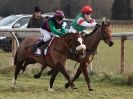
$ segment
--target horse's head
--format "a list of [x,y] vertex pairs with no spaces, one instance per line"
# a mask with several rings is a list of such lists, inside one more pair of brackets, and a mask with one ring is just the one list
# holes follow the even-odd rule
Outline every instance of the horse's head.
[[[101,37],[103,41],[104,39],[104,42],[108,44],[110,46],[112,46],[114,43],[112,39],[112,32],[110,26],[110,22],[107,23],[103,22],[101,28],[101,35],[102,33]],[[97,27],[99,27],[98,25]]]

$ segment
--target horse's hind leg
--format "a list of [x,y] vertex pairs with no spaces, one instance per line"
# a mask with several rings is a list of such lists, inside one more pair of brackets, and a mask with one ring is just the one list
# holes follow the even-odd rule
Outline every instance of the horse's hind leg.
[[29,63],[26,61],[24,61],[24,63],[22,67],[23,73],[24,73],[26,68]]
[[[81,67],[78,68],[76,73],[72,79],[72,82],[74,82],[80,75],[82,71],[81,72]],[[65,84],[65,88],[68,88],[69,86],[69,82]]]
[[40,78],[44,69],[46,68],[46,65],[42,65],[40,72],[36,74],[34,74],[34,78]]
[[53,70],[54,69],[52,69],[48,71],[47,74],[48,76],[52,74]]
[[24,73],[26,68],[29,63],[26,61],[24,61],[21,67],[19,74],[23,74]]
[[16,83],[17,77],[22,67],[23,62],[19,62],[19,60],[16,64],[14,76],[14,79],[13,77],[11,88],[15,88],[16,87]]

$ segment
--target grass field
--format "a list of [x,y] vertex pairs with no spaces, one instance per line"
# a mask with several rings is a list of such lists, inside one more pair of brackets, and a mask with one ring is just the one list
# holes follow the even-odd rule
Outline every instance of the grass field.
[[[48,76],[44,76],[39,79],[33,79],[31,75],[27,75],[27,76],[24,75],[19,77],[17,81],[17,85],[16,90],[12,90],[10,89],[10,85],[12,78],[12,76],[6,75],[0,75],[0,99],[54,99],[78,99],[76,98],[83,99],[132,99],[133,95],[133,87],[122,84],[119,82],[115,83],[108,80],[103,80],[100,78],[92,78],[92,80],[93,86],[95,90],[91,92],[89,92],[86,86],[86,84],[82,76],[76,81],[76,86],[77,84],[78,88],[73,90],[69,88],[70,89],[66,89],[65,90],[64,85],[66,81],[62,76],[60,73],[55,81],[53,88],[54,88],[55,92],[51,92],[47,91],[48,87],[49,78]],[[117,81],[119,80],[114,80]]]
[[[36,65],[29,66],[24,74],[20,75],[17,81],[17,83],[16,90],[11,90],[10,87],[11,82],[13,75],[13,65],[12,54],[10,53],[3,53],[2,49],[0,52],[0,99],[52,99],[81,99],[133,99],[133,86],[131,86],[127,85],[127,76],[128,74],[133,75],[133,63],[132,59],[133,55],[133,45],[132,47],[133,41],[128,39],[125,43],[125,70],[124,75],[119,75],[120,71],[120,41],[115,39],[115,43],[113,47],[108,47],[105,43],[101,42],[97,50],[98,53],[96,54],[94,59],[92,63],[93,65],[93,72],[91,78],[93,87],[95,90],[91,92],[88,91],[86,83],[85,83],[83,75],[79,76],[81,77],[74,83],[78,86],[78,89],[73,90],[69,88],[70,89],[65,89],[63,85],[67,82],[61,74],[58,75],[56,81],[55,79],[54,88],[55,92],[49,92],[47,91],[48,87],[48,84],[50,77],[46,75],[46,69],[43,73],[43,76],[39,79],[35,79],[31,76],[35,73],[40,70],[37,68],[39,68],[38,64]],[[68,63],[68,70],[71,71],[70,73],[71,77],[75,71],[74,66],[75,62],[69,60]]]
[[[11,82],[13,75],[13,66],[11,61],[12,61],[10,57],[12,55],[9,53],[0,53],[0,58],[2,59],[0,62],[0,99],[51,99],[78,99],[76,98],[83,99],[132,99],[133,95],[133,86],[129,86],[125,83],[127,83],[127,76],[119,75],[118,76],[119,72],[118,67],[120,58],[119,55],[120,55],[118,47],[119,47],[119,43],[117,40],[116,43],[113,48],[109,48],[104,44],[100,44],[98,51],[98,53],[95,57],[93,64],[94,76],[91,76],[92,83],[93,87],[95,90],[93,92],[89,92],[87,88],[87,86],[82,75],[81,75],[79,79],[75,82],[78,87],[78,89],[73,90],[64,88],[64,85],[66,81],[62,75],[60,74],[58,75],[56,81],[55,79],[54,88],[55,92],[48,92],[47,90],[48,88],[49,76],[46,76],[46,69],[43,73],[43,75],[40,79],[36,79],[32,78],[33,74],[37,72],[39,67],[37,63],[37,65],[29,66],[24,74],[19,76],[17,83],[16,90],[11,90],[10,87]],[[131,67],[129,70],[132,71],[132,58],[133,55],[131,54],[133,49],[132,48],[132,42],[128,40],[128,44],[126,46],[128,49],[128,53],[126,54],[127,60],[126,65],[127,63],[127,68]],[[67,69],[71,70],[70,75],[72,76],[75,70],[74,69],[74,63],[76,63],[72,61],[68,61],[68,65],[70,65]]]
[[[92,63],[93,65],[93,71],[98,72],[102,72],[113,73],[117,74],[120,73],[120,64],[121,56],[120,58],[121,45],[120,40],[115,40],[115,42],[113,46],[114,47],[108,47],[108,45],[106,45],[102,40],[98,47],[97,52],[97,54],[96,54]],[[125,43],[125,73],[133,73],[133,63],[132,59],[133,55],[132,52],[133,54],[133,47],[132,45],[133,41],[131,40],[126,40]],[[2,51],[0,53],[0,59],[3,59],[1,60],[0,61],[0,70],[1,68],[3,69],[9,67],[13,67],[13,60],[11,56],[12,56],[11,53],[1,53]],[[74,68],[74,64],[76,63],[72,61],[68,61],[68,62],[70,66],[68,66],[68,69],[73,70]]]

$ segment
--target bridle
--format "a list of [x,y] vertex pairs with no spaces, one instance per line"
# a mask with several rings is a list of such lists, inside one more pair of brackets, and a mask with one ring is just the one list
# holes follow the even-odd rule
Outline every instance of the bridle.
[[109,38],[110,40],[110,36],[105,36],[105,34],[110,34],[108,33],[102,28],[105,28],[101,26],[100,28],[101,30],[100,35],[101,33],[101,40],[102,40],[106,42]]

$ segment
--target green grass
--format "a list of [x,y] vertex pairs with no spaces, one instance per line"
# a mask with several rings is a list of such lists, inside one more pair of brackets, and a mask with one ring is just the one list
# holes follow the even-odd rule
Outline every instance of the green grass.
[[53,87],[55,91],[56,92],[51,92],[47,91],[48,87],[49,77],[47,76],[43,76],[42,78],[38,79],[34,79],[31,77],[26,77],[23,75],[19,76],[17,83],[16,90],[12,90],[10,89],[10,85],[12,78],[12,76],[10,76],[0,75],[0,99],[54,99],[78,99],[76,98],[83,99],[132,99],[133,95],[132,93],[133,91],[133,87],[125,85],[117,85],[108,81],[100,80],[102,79],[98,80],[92,78],[93,86],[93,87],[95,90],[91,92],[88,91],[86,84],[82,76],[75,82],[78,87],[78,89],[76,89],[72,90],[71,88],[67,89],[64,88],[64,85],[66,81],[62,75],[58,75]]
[[[120,71],[120,41],[115,39],[115,43],[113,47],[109,47],[103,42],[100,43],[97,50],[98,53],[96,54],[92,63],[93,65],[93,72],[91,72],[91,77],[93,88],[96,89],[92,92],[89,92],[85,81],[82,74],[79,78],[75,83],[78,87],[78,89],[74,90],[64,88],[64,84],[67,82],[61,74],[58,75],[56,80],[55,80],[53,88],[54,88],[55,92],[48,92],[47,90],[50,77],[46,75],[46,69],[43,73],[43,76],[39,79],[33,79],[33,74],[38,72],[40,68],[39,64],[28,66],[25,73],[22,75],[20,75],[17,81],[17,86],[16,90],[11,90],[10,87],[11,81],[13,77],[13,65],[12,54],[10,53],[4,53],[1,49],[0,52],[0,99],[52,99],[81,99],[132,99],[133,97],[133,86],[127,86],[127,76],[119,75]],[[125,69],[124,74],[129,74],[133,75],[133,63],[132,59],[133,55],[133,47],[132,45],[133,41],[131,40],[126,40],[125,43]],[[77,70],[74,67],[75,62],[68,60],[68,69],[70,72],[71,77],[75,72]],[[113,32],[119,32],[120,30],[119,29],[114,29]],[[127,30],[123,29],[121,31],[125,31]]]

